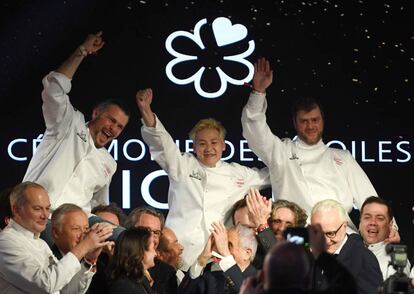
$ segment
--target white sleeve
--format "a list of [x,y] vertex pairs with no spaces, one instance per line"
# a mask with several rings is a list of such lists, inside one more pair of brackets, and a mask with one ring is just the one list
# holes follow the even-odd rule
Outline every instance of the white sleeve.
[[82,262],[81,267],[81,268],[71,280],[61,291],[62,294],[66,293],[68,294],[77,293],[82,294],[86,293],[89,287],[95,272],[90,271],[88,267],[83,263]]
[[237,263],[232,255],[228,255],[219,261],[219,265],[223,272],[225,272]]
[[166,130],[157,116],[156,118],[156,127],[148,127],[143,123],[141,130],[142,137],[145,142],[149,147],[151,155],[154,159],[168,175],[174,179],[179,178],[182,172],[186,172],[183,167],[185,155],[182,154],[170,135]]
[[108,205],[109,191],[109,189],[110,183],[107,183],[104,187],[95,193],[94,194],[91,200],[91,209],[99,205]]
[[43,116],[45,121],[47,134],[57,134],[60,132],[65,132],[69,124],[73,117],[74,109],[70,102],[68,94],[71,88],[71,81],[63,74],[56,72],[51,72],[42,80],[44,88],[42,92],[42,98],[43,102],[42,106]]
[[34,253],[23,246],[14,246],[9,242],[0,242],[1,249],[0,254],[1,273],[2,277],[15,287],[22,289],[26,292],[29,288],[31,293],[52,293],[60,290],[69,283],[72,278],[80,269],[80,264],[77,258],[71,253],[66,254],[61,260],[57,261],[50,250],[48,259],[42,263],[38,262],[43,258],[38,256],[33,256]]
[[191,279],[195,279],[202,275],[204,269],[205,268],[200,265],[199,266],[197,259],[190,268],[189,271],[190,277]]
[[354,204],[360,209],[361,209],[363,203],[368,197],[373,196],[378,196],[378,195],[371,182],[366,174],[360,166],[347,150],[346,163],[347,168],[346,173],[346,177],[353,200]]
[[272,133],[266,121],[266,117],[265,113],[267,108],[267,104],[265,95],[252,92],[246,105],[243,109],[241,121],[243,129],[243,135],[246,139],[251,150],[269,167],[271,166],[271,162],[275,159],[276,154],[273,152],[276,148],[280,147],[281,141],[279,138]]

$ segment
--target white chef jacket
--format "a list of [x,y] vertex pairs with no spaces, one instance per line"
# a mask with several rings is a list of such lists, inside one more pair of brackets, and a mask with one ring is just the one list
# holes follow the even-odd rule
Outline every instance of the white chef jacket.
[[116,168],[116,162],[104,147],[96,148],[82,113],[73,107],[68,96],[71,86],[71,81],[64,75],[57,72],[52,72],[43,79],[44,89],[42,93],[43,104],[42,106],[46,129],[42,140],[31,160],[23,181],[33,181],[45,187],[49,194],[52,211],[64,203],[72,203],[82,207],[84,211],[90,213],[92,207],[101,204],[108,204],[109,185]]
[[235,163],[217,162],[216,167],[210,168],[200,163],[194,155],[187,153],[182,154],[160,121],[156,117],[156,125],[153,129],[144,125],[141,130],[143,139],[149,146],[151,155],[166,172],[169,178],[169,189],[168,196],[169,212],[165,224],[174,231],[179,241],[183,246],[184,250],[182,255],[184,263],[182,268],[186,270],[192,265],[202,251],[208,239],[212,222],[223,221],[227,212],[234,203],[246,195],[250,186],[259,189],[268,187],[270,182],[267,168],[259,170],[250,168]]
[[69,252],[59,262],[55,257],[46,242],[12,220],[10,224],[0,233],[0,294],[13,293],[29,293],[33,294],[38,293],[65,293],[65,291],[61,291],[81,269],[81,265],[76,256]]
[[[383,241],[381,242],[380,242],[368,245],[367,247],[376,257],[379,263],[383,278],[385,280],[396,272],[392,265],[389,265],[389,264],[391,260],[391,256],[387,254],[385,249],[386,245]],[[407,265],[404,270],[405,273],[408,277],[410,273],[410,266],[411,268],[409,261],[407,261]]]
[[[327,147],[321,140],[316,145],[308,145],[300,140],[281,139],[274,135],[267,124],[265,114],[267,107],[267,103],[265,95],[252,92],[246,105],[243,110],[242,115],[243,136],[247,139],[250,148],[269,168],[273,193],[276,199],[284,199],[294,202],[310,213],[312,208],[316,203],[325,199],[334,199],[341,203],[349,213],[354,203],[360,209],[365,199],[371,196],[378,196],[368,177],[352,156],[349,151]],[[355,225],[348,219],[351,229],[357,233]]]

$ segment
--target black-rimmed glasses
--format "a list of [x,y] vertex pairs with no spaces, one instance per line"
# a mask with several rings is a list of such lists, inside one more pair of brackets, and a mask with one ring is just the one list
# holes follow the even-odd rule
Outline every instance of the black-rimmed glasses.
[[336,235],[341,228],[345,223],[344,221],[339,227],[337,230],[333,231],[324,232],[325,236],[330,239],[332,239],[336,237]]

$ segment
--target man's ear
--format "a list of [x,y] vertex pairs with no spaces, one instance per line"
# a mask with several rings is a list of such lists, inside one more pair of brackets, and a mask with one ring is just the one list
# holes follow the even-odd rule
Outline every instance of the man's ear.
[[223,147],[222,151],[224,152],[226,149],[226,144],[224,138],[223,141]]
[[59,235],[58,230],[56,227],[52,227],[52,236],[54,240],[58,240],[59,239]]
[[99,116],[100,112],[97,108],[94,108],[92,112],[92,120],[93,120],[97,117]]
[[396,228],[394,226],[394,222],[392,221],[390,221],[388,226],[389,228],[389,232],[390,232],[394,229],[392,228]]
[[13,205],[11,208],[13,217],[16,217],[14,216],[18,215],[19,209],[15,206],[17,205]]
[[248,249],[244,249],[246,250],[247,258],[249,261],[251,259],[252,255],[252,249],[250,248],[246,248]]

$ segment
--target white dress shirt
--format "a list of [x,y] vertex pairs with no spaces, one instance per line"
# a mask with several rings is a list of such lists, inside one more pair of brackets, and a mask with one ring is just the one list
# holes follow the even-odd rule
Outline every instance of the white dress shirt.
[[69,293],[62,290],[81,269],[81,265],[76,256],[69,252],[59,262],[55,257],[45,241],[12,220],[10,224],[0,233],[0,294],[17,293]]
[[[383,241],[377,243],[368,245],[367,248],[372,252],[373,252],[377,259],[379,263],[383,278],[385,280],[396,272],[392,265],[390,265],[391,257],[390,255],[387,255],[385,247],[386,247],[386,245]],[[410,273],[410,267],[411,267],[409,262],[407,259],[407,265],[404,270],[408,277]]]
[[43,79],[44,89],[42,93],[43,103],[42,107],[46,128],[43,139],[32,158],[23,181],[33,181],[42,185],[49,193],[52,211],[64,203],[72,203],[82,207],[84,211],[90,213],[92,207],[101,204],[108,204],[109,185],[116,168],[116,162],[104,147],[100,148],[95,147],[83,114],[72,106],[68,96],[71,86],[71,81],[64,75],[56,72],[52,72]]
[[261,189],[269,186],[269,176],[267,168],[259,170],[246,167],[235,163],[218,162],[214,168],[207,167],[200,163],[194,155],[187,153],[182,154],[160,121],[156,117],[156,125],[153,129],[144,125],[141,130],[143,139],[149,146],[151,155],[166,172],[169,178],[169,187],[168,198],[169,210],[166,225],[176,233],[177,238],[184,248],[182,256],[184,264],[182,269],[187,270],[194,262],[202,251],[208,239],[212,222],[224,221],[225,215],[234,203],[246,195],[250,187]]

